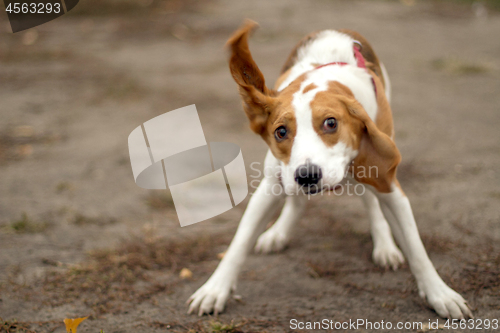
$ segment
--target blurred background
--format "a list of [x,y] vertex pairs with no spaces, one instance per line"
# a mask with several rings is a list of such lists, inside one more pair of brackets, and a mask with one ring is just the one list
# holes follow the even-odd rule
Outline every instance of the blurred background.
[[228,71],[224,42],[246,17],[261,24],[250,42],[251,53],[272,87],[288,54],[301,37],[315,30],[347,28],[357,30],[369,40],[391,76],[396,140],[404,158],[397,175],[409,197],[426,247],[444,280],[466,296],[479,318],[500,318],[499,180],[500,62],[500,1],[417,1],[352,1],[318,0],[307,1],[151,0],[81,0],[77,7],[59,19],[13,35],[4,12],[0,17],[0,317],[7,333],[16,329],[63,332],[62,319],[92,315],[79,329],[110,332],[147,331],[283,331],[291,318],[348,320],[357,318],[426,321],[438,318],[417,296],[416,287],[407,266],[395,273],[377,269],[371,261],[371,244],[367,219],[359,199],[347,197],[314,197],[286,253],[251,257],[239,284],[240,301],[230,300],[227,312],[217,319],[186,316],[184,301],[209,277],[227,247],[248,200],[221,216],[181,229],[168,191],[148,191],[135,186],[128,157],[127,136],[133,129],[154,116],[195,103],[208,141],[231,141],[241,146],[249,176],[258,177],[249,164],[263,161],[267,145],[250,131],[235,85]]

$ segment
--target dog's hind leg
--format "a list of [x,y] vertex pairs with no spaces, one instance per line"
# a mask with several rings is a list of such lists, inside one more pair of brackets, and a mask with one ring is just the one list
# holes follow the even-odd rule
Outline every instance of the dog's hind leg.
[[301,217],[304,211],[307,200],[307,196],[301,194],[288,196],[287,195],[284,207],[277,221],[266,231],[258,238],[255,248],[255,252],[260,253],[278,252],[283,250],[288,243],[290,236],[293,227]]
[[372,257],[374,262],[378,265],[384,267],[390,267],[395,270],[405,261],[402,253],[396,245],[393,238],[390,227],[381,209],[380,204],[376,196],[372,192],[367,190],[362,196],[363,201],[368,213],[371,227],[371,231],[374,247]]

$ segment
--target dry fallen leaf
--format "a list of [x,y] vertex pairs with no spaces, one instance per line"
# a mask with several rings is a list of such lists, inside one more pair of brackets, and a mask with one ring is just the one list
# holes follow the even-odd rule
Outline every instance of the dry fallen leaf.
[[28,144],[22,144],[24,145],[19,145],[17,148],[17,154],[22,157],[26,157],[31,155],[33,153],[33,149],[32,145]]
[[86,317],[79,318],[73,319],[66,318],[65,317],[64,322],[66,326],[66,329],[68,333],[76,333],[78,325],[83,321],[88,318],[88,316]]
[[179,275],[181,279],[188,279],[192,278],[193,274],[192,271],[187,268],[183,268],[180,272]]

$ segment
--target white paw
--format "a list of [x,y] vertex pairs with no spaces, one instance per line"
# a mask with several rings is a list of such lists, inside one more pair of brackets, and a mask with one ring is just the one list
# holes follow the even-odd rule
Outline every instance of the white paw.
[[215,274],[210,277],[210,279],[202,286],[188,299],[187,303],[190,304],[188,311],[188,315],[197,311],[199,316],[206,314],[214,313],[214,315],[223,312],[226,303],[232,291],[235,291],[235,283],[233,283],[226,277],[219,277]]
[[419,288],[419,295],[427,301],[428,303],[441,317],[453,319],[461,319],[474,318],[466,302],[462,296],[449,287],[439,278],[439,279],[425,287]]
[[403,264],[405,259],[401,251],[397,247],[394,243],[386,243],[383,245],[379,245],[374,248],[372,257],[375,264],[385,268],[390,267],[396,271],[400,264]]
[[265,254],[273,252],[280,252],[285,248],[288,243],[288,239],[287,235],[281,232],[276,230],[272,227],[259,236],[255,248],[255,252]]

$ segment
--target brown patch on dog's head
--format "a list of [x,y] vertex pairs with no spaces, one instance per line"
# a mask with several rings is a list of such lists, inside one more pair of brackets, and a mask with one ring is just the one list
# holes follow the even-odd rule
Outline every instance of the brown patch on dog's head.
[[[352,92],[344,85],[335,81],[330,82],[327,90],[318,92],[311,103],[311,107],[313,127],[326,146],[332,147],[340,141],[355,150],[357,150],[359,143],[361,123],[358,119],[352,117],[343,101],[346,98],[354,98]],[[324,126],[324,122],[330,118],[334,118],[337,123],[337,129],[334,131],[325,131]]]
[[[297,132],[297,124],[295,112],[292,102],[295,94],[299,91],[303,81],[306,76],[304,75],[293,82],[276,96],[276,102],[275,106],[271,111],[266,124],[266,130],[262,136],[270,148],[274,156],[278,159],[287,164],[290,158],[295,136]],[[287,132],[286,138],[283,140],[278,140],[275,136],[276,130],[282,126],[284,126]]]
[[312,83],[308,85],[303,89],[302,93],[304,94],[312,90],[317,88],[317,85],[313,83]]

